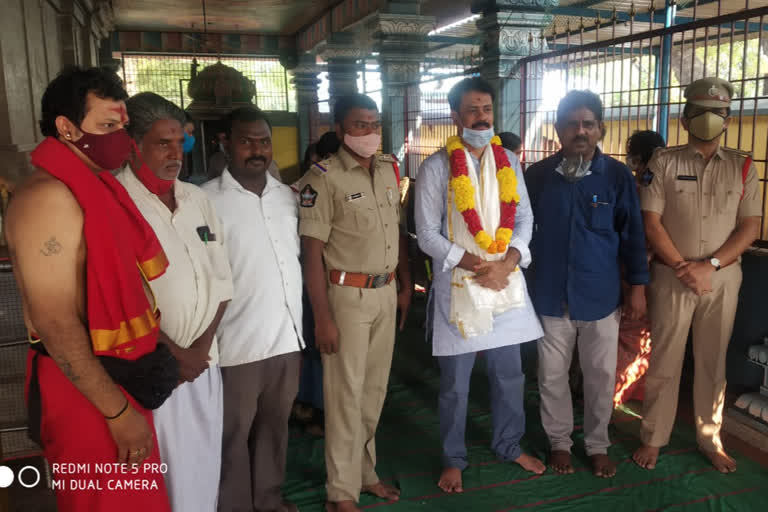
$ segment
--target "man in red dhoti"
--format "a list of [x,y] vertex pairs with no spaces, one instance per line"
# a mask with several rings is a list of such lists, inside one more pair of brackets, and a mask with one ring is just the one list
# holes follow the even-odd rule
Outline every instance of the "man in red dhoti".
[[128,122],[124,101],[127,95],[116,75],[106,69],[71,69],[63,72],[47,87],[42,100],[41,132],[47,137],[30,155],[36,169],[18,188],[7,212],[6,233],[16,278],[23,297],[25,318],[32,340],[28,361],[28,399],[31,435],[38,438],[53,472],[59,512],[90,511],[170,512],[151,414],[169,395],[178,380],[178,365],[164,346],[157,344],[158,318],[148,281],[162,274],[168,264],[160,244],[126,192],[109,171],[120,166],[130,152],[130,139],[123,128]]

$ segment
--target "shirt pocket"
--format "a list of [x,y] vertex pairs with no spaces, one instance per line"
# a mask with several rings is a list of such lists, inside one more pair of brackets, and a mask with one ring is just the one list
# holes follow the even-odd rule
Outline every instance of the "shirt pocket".
[[614,230],[614,201],[597,199],[592,201],[589,208],[589,227],[594,231],[601,231],[605,232]]
[[687,180],[675,179],[675,192],[679,195],[694,195],[698,194],[698,180]]
[[226,248],[218,237],[224,237],[223,233],[216,235],[218,239],[214,242],[209,242],[204,245],[204,250],[208,260],[210,270],[215,281],[231,281],[231,272],[228,255]]
[[373,230],[376,226],[377,212],[376,208],[370,202],[366,196],[361,198],[351,200],[343,199],[342,207],[345,224],[359,232],[365,232]]
[[715,205],[715,211],[718,213],[733,213],[737,211],[741,200],[742,190],[742,186],[740,182],[738,186],[734,186],[730,188],[723,186],[714,193]]

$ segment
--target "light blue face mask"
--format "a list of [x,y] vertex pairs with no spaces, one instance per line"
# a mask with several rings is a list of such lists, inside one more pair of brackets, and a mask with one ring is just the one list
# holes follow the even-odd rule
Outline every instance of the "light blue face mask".
[[489,144],[494,135],[494,131],[492,127],[484,130],[476,130],[464,127],[463,129],[462,138],[465,143],[475,148],[482,148]]
[[185,132],[184,133],[183,153],[189,153],[194,148],[195,142],[195,137],[190,135]]

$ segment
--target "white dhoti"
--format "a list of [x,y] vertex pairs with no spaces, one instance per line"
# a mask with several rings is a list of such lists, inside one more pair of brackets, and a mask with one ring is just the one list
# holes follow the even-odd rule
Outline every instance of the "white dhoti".
[[214,512],[217,507],[221,465],[223,417],[223,398],[220,366],[212,366],[191,383],[185,382],[178,387],[160,408],[154,410],[154,419],[161,459],[168,469],[164,476],[172,510],[176,512]]

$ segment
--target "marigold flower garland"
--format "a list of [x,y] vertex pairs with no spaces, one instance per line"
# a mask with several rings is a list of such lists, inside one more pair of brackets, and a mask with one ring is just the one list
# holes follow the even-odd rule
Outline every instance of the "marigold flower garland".
[[483,228],[482,223],[475,207],[475,189],[468,175],[468,170],[465,149],[459,136],[448,137],[446,147],[450,160],[452,177],[450,184],[454,194],[454,200],[457,210],[463,217],[468,229],[473,236],[479,247],[491,254],[504,253],[509,245],[514,229],[516,206],[520,199],[517,190],[517,180],[515,172],[511,167],[505,151],[498,136],[492,137],[491,144],[497,168],[496,177],[498,182],[500,205],[500,223],[493,239]]

